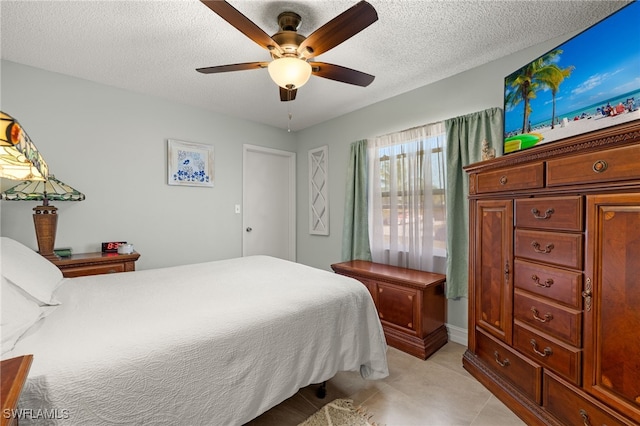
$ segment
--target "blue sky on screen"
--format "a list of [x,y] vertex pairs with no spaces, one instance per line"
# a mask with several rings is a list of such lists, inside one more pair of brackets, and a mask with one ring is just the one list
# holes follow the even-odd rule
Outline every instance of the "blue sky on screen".
[[[609,99],[632,92],[640,91],[640,2],[636,1],[557,47],[562,51],[556,63],[562,69],[571,66],[575,67],[569,78],[563,81],[556,96],[556,117],[562,117],[600,103],[606,104]],[[551,120],[552,98],[550,89],[537,92],[537,97],[531,100],[532,111],[530,117],[532,125]],[[505,106],[505,130],[510,131],[522,128],[522,102],[513,109]],[[636,104],[640,104],[640,98],[636,97]]]

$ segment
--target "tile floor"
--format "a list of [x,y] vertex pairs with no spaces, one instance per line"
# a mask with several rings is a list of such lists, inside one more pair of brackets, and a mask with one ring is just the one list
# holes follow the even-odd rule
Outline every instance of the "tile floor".
[[390,374],[387,378],[377,381],[366,381],[355,372],[341,372],[327,383],[327,397],[321,400],[315,396],[316,385],[301,389],[297,394],[250,422],[247,426],[294,426],[303,421],[326,403],[336,398],[352,398],[355,404],[363,405],[373,415],[372,420],[381,425],[394,426],[517,426],[525,424],[468,373],[462,366],[462,356],[466,347],[450,342],[425,361],[390,347],[387,354]]

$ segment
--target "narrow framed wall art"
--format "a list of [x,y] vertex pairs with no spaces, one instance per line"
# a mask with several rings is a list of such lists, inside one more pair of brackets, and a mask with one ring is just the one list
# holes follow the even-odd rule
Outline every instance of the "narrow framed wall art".
[[214,186],[214,148],[210,145],[168,139],[167,152],[167,176],[169,185],[212,187]]
[[319,148],[313,149],[309,151],[309,230],[310,234],[319,235],[329,235],[329,209],[328,186],[328,146],[325,145]]

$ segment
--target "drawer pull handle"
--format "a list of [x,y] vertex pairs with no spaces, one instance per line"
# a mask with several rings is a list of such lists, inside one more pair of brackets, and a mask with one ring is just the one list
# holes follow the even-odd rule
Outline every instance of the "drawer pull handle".
[[601,173],[605,171],[608,167],[608,165],[606,161],[602,160],[599,160],[595,162],[592,167],[593,171],[597,173]]
[[579,413],[583,420],[583,425],[586,426],[591,426],[591,425],[588,413],[584,409],[580,409],[579,412]]
[[581,294],[583,298],[585,303],[585,307],[586,311],[591,311],[592,301],[592,285],[591,278],[588,277],[586,281],[586,286],[585,290]]
[[531,276],[531,278],[538,287],[544,287],[549,288],[554,283],[553,279],[549,278],[544,281],[544,283],[542,283],[540,282],[540,278],[536,275],[535,274]]
[[500,177],[499,181],[501,185],[506,185],[508,180],[506,176],[505,177],[504,175]]
[[494,351],[494,355],[496,363],[502,367],[506,367],[510,365],[510,361],[506,358],[502,361],[501,360],[500,362],[498,350]]
[[554,208],[550,208],[546,210],[544,216],[540,215],[540,211],[538,209],[534,208],[531,211],[535,219],[541,219],[539,220],[549,219],[554,212]]
[[532,241],[531,244],[535,252],[545,254],[549,254],[554,247],[554,244],[550,243],[546,245],[545,249],[540,249],[540,244],[536,241]]
[[543,318],[539,316],[539,312],[535,307],[531,307],[531,310],[533,314],[533,318],[538,321],[544,323],[549,322],[553,319],[553,315],[550,313],[545,314]]
[[544,348],[543,352],[538,351],[537,347],[537,343],[534,338],[529,341],[533,348],[533,351],[537,354],[542,357],[546,357],[552,355],[552,349],[549,347]]

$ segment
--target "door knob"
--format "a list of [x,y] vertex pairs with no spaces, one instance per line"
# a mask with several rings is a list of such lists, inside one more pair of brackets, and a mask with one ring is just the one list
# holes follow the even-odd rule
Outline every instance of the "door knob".
[[246,232],[251,232],[252,230],[252,228],[251,227],[247,227],[246,230]]

